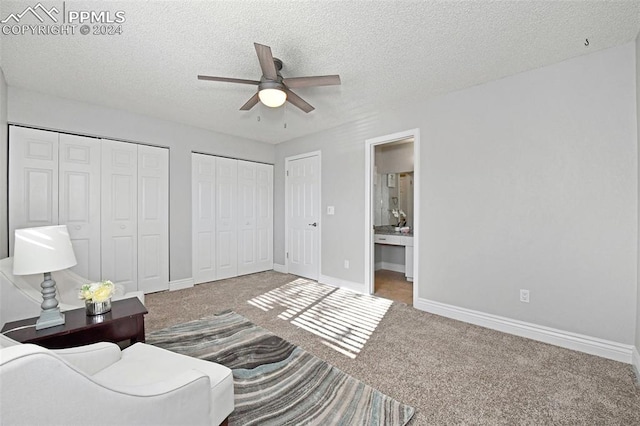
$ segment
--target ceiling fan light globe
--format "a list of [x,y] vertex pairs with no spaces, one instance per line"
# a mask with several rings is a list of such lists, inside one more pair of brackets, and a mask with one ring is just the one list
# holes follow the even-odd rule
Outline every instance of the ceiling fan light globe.
[[258,95],[261,102],[265,105],[273,108],[282,106],[286,102],[287,96],[286,92],[279,89],[273,88],[267,88],[259,91]]

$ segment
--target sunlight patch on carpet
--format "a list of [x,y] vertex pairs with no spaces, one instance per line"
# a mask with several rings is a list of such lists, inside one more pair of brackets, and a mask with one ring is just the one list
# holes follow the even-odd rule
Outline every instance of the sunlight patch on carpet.
[[254,298],[248,301],[249,304],[265,311],[271,310],[278,306],[286,308],[287,309],[278,316],[285,320],[293,317],[331,292],[334,288],[301,278],[293,281]]
[[325,345],[353,359],[362,349],[371,335],[375,330],[391,305],[392,301],[374,296],[357,293],[352,291],[329,286],[305,279],[299,278],[278,288],[249,300],[249,304],[265,311],[271,310],[278,306],[286,309],[277,318],[290,321],[293,325],[312,333],[322,338]]

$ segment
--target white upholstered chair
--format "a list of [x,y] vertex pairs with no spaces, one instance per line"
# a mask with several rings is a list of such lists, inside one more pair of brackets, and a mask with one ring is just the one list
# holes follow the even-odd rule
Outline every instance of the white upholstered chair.
[[[20,276],[13,276],[13,258],[0,259],[0,326],[8,322],[33,317],[40,315],[42,299],[40,283],[44,280],[42,274]],[[57,294],[60,310],[64,311],[84,307],[84,301],[78,298],[78,291],[82,285],[91,281],[82,277],[67,269],[51,273],[56,282]],[[138,297],[144,305],[144,292],[138,291],[125,293],[123,286],[116,285],[116,293],[112,300],[117,300],[130,297]]]
[[0,334],[0,425],[132,425],[136,424],[159,425],[214,425],[225,424],[234,407],[232,373],[229,368],[210,362],[178,354],[140,342],[121,351],[117,345],[110,343],[100,343],[68,349],[50,350],[31,344],[20,344]]

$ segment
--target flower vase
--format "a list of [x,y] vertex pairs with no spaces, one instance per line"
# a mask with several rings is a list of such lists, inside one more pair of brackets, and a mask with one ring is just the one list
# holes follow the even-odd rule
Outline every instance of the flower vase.
[[111,299],[99,302],[86,300],[85,303],[87,314],[92,316],[95,315],[101,315],[110,311],[111,309]]

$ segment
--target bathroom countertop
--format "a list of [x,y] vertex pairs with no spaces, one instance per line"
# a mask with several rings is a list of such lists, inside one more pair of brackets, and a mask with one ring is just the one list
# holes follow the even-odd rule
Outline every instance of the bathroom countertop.
[[407,233],[398,232],[394,231],[393,227],[388,227],[384,226],[386,227],[375,228],[374,230],[374,234],[387,235],[395,235],[413,237],[413,231],[412,229]]

